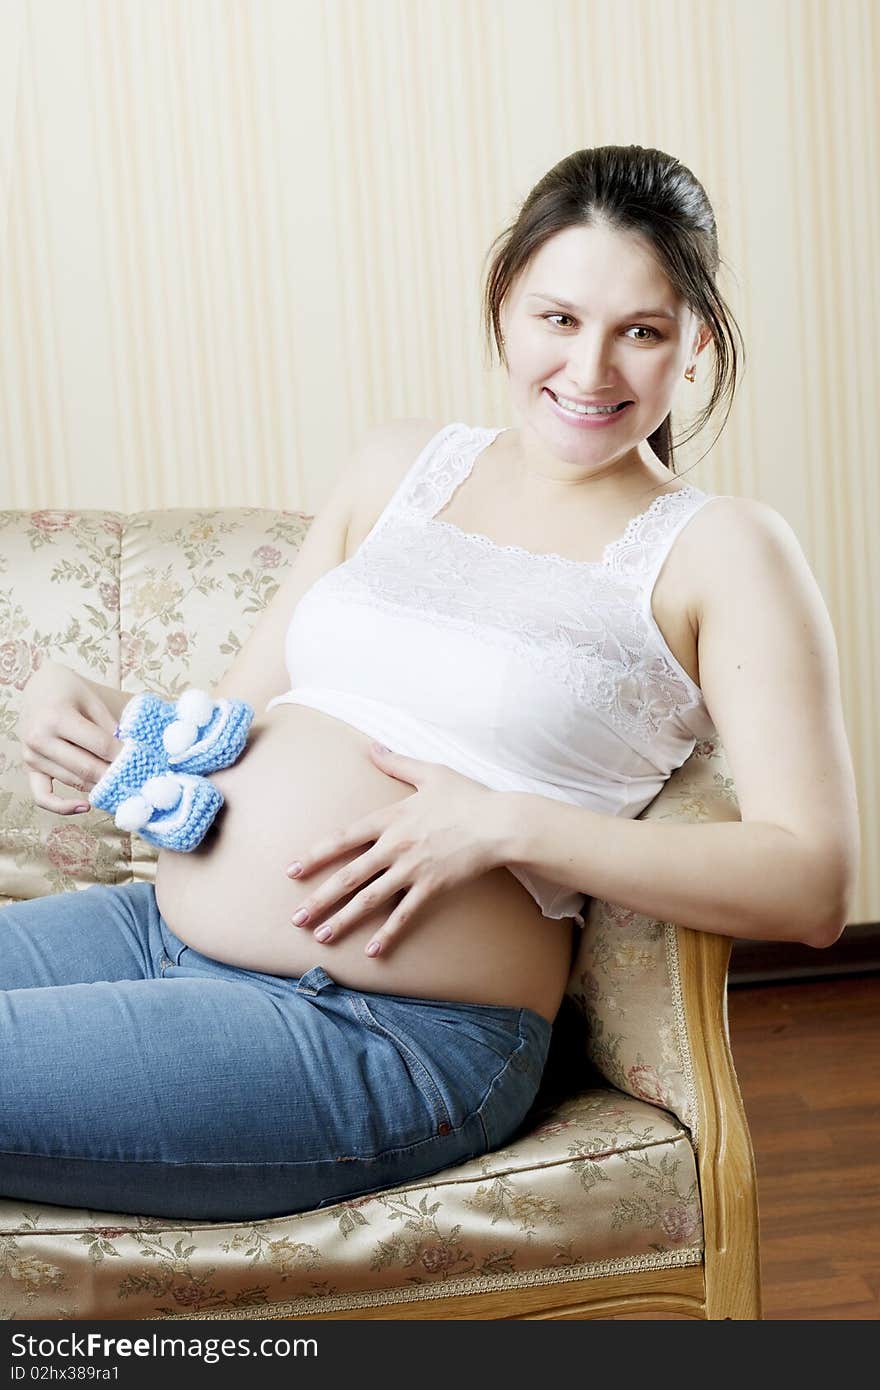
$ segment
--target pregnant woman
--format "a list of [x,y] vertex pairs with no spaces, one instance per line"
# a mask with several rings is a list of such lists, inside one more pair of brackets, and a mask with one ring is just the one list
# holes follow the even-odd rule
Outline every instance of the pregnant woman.
[[[818,589],[787,523],[765,504],[707,494],[673,473],[670,416],[675,391],[711,342],[715,377],[706,416],[736,381],[731,319],[714,283],[719,261],[712,210],[697,179],[667,154],[634,146],[580,150],[561,162],[532,191],[492,259],[484,308],[507,374],[519,426],[502,430],[411,419],[374,429],[340,477],[288,575],[213,696],[244,699],[258,711],[242,756],[210,777],[226,802],[195,850],[159,852],[156,882],[91,888],[17,904],[4,910],[0,978],[4,1072],[0,1088],[0,1195],[98,1208],[221,1220],[295,1212],[420,1177],[506,1143],[526,1117],[540,1082],[588,893],[707,931],[827,944],[841,932],[855,876],[858,838],[851,762],[843,728],[833,634]],[[63,815],[76,812],[51,783],[92,790],[121,749],[113,733],[130,697],[47,663],[26,688],[20,737],[36,804]],[[634,821],[669,776],[716,728],[731,759],[743,823],[685,827]]]

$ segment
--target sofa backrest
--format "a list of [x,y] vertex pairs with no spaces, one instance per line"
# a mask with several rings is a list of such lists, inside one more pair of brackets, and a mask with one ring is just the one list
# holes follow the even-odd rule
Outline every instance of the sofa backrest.
[[[189,685],[212,687],[219,682],[298,551],[312,518],[296,511],[224,508],[160,510],[124,515],[113,511],[0,511],[0,904],[101,883],[154,880],[157,851],[141,838],[119,831],[105,813],[63,818],[35,807],[21,762],[17,731],[21,692],[43,658],[59,661],[96,681],[134,693],[146,688],[173,698]],[[688,1125],[694,1109],[687,1035],[675,954],[676,927],[591,899],[567,988],[568,1013],[583,1024],[569,1044],[599,1076],[616,1088],[668,1108]],[[669,820],[739,819],[735,796],[723,752],[716,740],[701,742],[641,816]]]
[[173,699],[188,685],[211,687],[219,682],[297,552],[312,519],[298,512],[246,508],[213,510],[157,510],[128,515],[94,511],[0,512],[0,902],[96,884],[155,878],[156,850],[141,838],[120,832],[103,812],[63,818],[34,806],[20,756],[17,734],[19,697],[34,667],[44,658],[59,661],[95,681],[133,693],[148,688]]

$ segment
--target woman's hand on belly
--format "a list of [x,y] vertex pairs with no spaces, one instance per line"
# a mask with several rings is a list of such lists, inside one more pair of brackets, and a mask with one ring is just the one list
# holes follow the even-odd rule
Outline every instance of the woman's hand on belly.
[[[291,928],[293,911],[319,894],[324,882],[369,847],[362,843],[301,882],[284,874],[293,857],[326,844],[333,832],[382,806],[416,800],[413,785],[390,775],[369,752],[369,738],[348,724],[306,705],[280,704],[252,726],[247,755],[211,778],[225,794],[225,804],[202,843],[192,853],[158,852],[155,896],[165,922],[187,945],[209,957],[246,969],[290,978],[321,964],[341,987],[427,998],[532,1008],[552,1021],[571,967],[571,922],[543,918],[538,904],[504,864],[431,899],[389,951],[371,959],[363,949],[391,913],[402,893],[395,894],[325,947],[310,932]],[[506,795],[481,789],[507,807]]]
[[[350,827],[298,854],[298,861],[286,871],[299,881],[347,851],[368,843],[371,847],[328,878],[301,904],[292,924],[307,928],[325,945],[337,940],[388,900],[402,893],[402,898],[365,947],[366,955],[386,954],[404,929],[410,928],[418,911],[435,895],[477,878],[504,863],[504,796],[444,766],[401,755],[370,745],[371,760],[386,774],[415,787],[416,791],[355,821]],[[341,910],[333,912],[340,900],[355,893]]]

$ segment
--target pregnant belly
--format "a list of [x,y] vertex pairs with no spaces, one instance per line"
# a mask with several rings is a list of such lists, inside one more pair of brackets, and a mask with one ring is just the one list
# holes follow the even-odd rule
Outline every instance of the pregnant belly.
[[[159,851],[155,891],[160,912],[173,932],[198,952],[241,967],[284,976],[298,976],[321,964],[337,983],[349,988],[431,998],[532,1008],[551,1022],[559,1006],[570,970],[573,920],[546,920],[532,897],[506,868],[499,867],[426,902],[389,953],[372,959],[363,953],[370,936],[402,899],[400,892],[374,909],[335,943],[317,943],[310,927],[294,928],[290,919],[300,903],[326,879],[365,852],[365,846],[346,852],[301,880],[287,879],[285,869],[299,854],[307,853],[329,833],[415,791],[412,786],[385,775],[370,759],[368,737],[344,722],[308,707],[286,704],[253,721],[246,751],[232,767],[210,774],[226,801],[201,844],[192,852]],[[336,910],[356,895],[357,890],[339,899]]]

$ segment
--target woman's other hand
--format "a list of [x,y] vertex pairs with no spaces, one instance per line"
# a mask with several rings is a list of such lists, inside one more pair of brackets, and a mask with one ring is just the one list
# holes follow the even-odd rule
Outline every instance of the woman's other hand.
[[90,682],[62,664],[45,660],[31,677],[24,689],[18,731],[24,763],[35,805],[64,816],[90,810],[83,798],[68,800],[53,791],[53,779],[88,795],[123,747],[115,737],[116,719]]
[[[479,876],[504,862],[504,796],[446,767],[370,746],[373,762],[389,775],[417,787],[415,793],[356,820],[349,828],[299,853],[286,873],[298,881],[350,849],[369,844],[365,852],[328,878],[301,904],[292,924],[314,930],[316,940],[331,944],[387,900],[402,892],[404,896],[364,950],[368,955],[385,954],[421,906],[434,895]],[[364,884],[368,885],[333,916],[327,917],[337,902]]]

